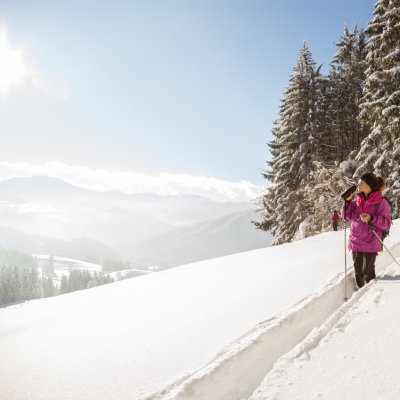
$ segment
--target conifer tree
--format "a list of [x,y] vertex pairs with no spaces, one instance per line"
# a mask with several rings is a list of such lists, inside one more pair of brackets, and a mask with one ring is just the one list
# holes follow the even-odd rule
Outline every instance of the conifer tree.
[[51,297],[56,295],[57,294],[57,290],[54,284],[52,277],[42,277],[43,295],[45,297]]
[[271,230],[275,237],[274,244],[284,243],[292,240],[300,223],[306,216],[310,210],[302,206],[305,202],[301,188],[308,179],[315,165],[314,160],[319,140],[319,129],[317,108],[320,77],[320,68],[316,68],[315,63],[308,47],[305,43],[302,48],[296,65],[291,76],[280,107],[279,118],[274,124],[273,132],[274,140],[269,144],[272,156],[272,161],[268,163],[270,169],[263,176],[273,183],[260,200],[263,213],[261,221],[255,222],[257,228],[265,230]]
[[62,275],[61,281],[60,283],[59,292],[60,294],[64,294],[70,292],[69,286],[68,283],[68,277],[67,279],[66,275]]
[[388,194],[392,198],[394,218],[399,216],[400,173],[400,29],[400,4],[398,0],[378,0],[375,6],[373,19],[366,28],[366,33],[369,37],[367,44],[367,62],[366,79],[359,118],[364,123],[370,126],[371,130],[369,134],[363,142],[357,157],[360,164],[354,176],[359,177],[362,173],[372,171],[386,179],[389,187]]
[[324,158],[326,167],[330,160],[331,165],[339,163],[347,159],[351,152],[359,149],[361,142],[367,135],[367,129],[358,119],[360,102],[365,79],[365,65],[366,51],[365,36],[364,32],[360,31],[355,27],[351,33],[345,24],[343,35],[337,43],[337,52],[332,61],[329,76],[330,83],[329,100],[329,111],[326,116],[326,123],[330,128],[330,134],[325,140],[328,146],[326,154]]
[[352,179],[348,176],[345,165],[330,167],[325,167],[322,162],[315,161],[316,167],[309,182],[305,184],[302,190],[304,201],[310,211],[309,215],[302,221],[299,238],[304,238],[324,231],[331,230],[331,217],[334,210],[339,211],[343,202],[338,194],[342,192],[354,183]]
[[54,288],[53,282],[51,278],[48,278],[46,285],[44,280],[40,278],[36,268],[28,268],[16,266],[13,267],[9,266],[0,267],[0,304],[12,303],[12,302],[36,299],[41,297],[45,294],[47,296],[53,295],[56,293],[52,291],[51,286]]

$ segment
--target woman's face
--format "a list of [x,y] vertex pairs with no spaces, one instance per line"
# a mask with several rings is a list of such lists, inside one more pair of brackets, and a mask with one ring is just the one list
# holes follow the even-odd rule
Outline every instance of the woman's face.
[[359,192],[362,192],[367,195],[371,193],[372,191],[371,187],[364,181],[363,180],[359,180],[358,183],[358,188]]

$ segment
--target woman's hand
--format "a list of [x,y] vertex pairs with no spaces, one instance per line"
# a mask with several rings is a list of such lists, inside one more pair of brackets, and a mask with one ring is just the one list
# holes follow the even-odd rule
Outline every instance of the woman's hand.
[[363,222],[367,223],[371,221],[372,218],[371,215],[364,213],[363,212],[360,216],[360,218]]

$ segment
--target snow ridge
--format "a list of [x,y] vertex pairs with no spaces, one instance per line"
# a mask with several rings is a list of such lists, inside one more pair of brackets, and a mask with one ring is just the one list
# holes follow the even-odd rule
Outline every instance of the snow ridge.
[[[292,384],[290,380],[288,381],[287,371],[305,362],[310,361],[311,357],[310,352],[319,346],[322,342],[327,342],[339,332],[344,334],[349,325],[353,323],[358,314],[365,314],[365,302],[369,302],[377,305],[382,301],[384,289],[381,284],[386,281],[394,281],[398,280],[398,266],[391,264],[388,268],[377,276],[376,280],[372,281],[354,294],[349,301],[345,303],[323,324],[319,328],[314,330],[301,342],[291,351],[280,359],[276,364],[271,372],[267,375],[262,383],[249,400],[280,399],[281,395],[280,391],[283,386],[285,387]],[[323,397],[322,394],[317,394],[317,397]],[[287,393],[281,397],[286,399]],[[303,398],[306,393],[302,392]],[[310,398],[314,398],[310,393]]]
[[[187,400],[191,399],[206,400],[239,400],[251,396],[278,359],[289,351],[301,341],[314,329],[320,325],[343,304],[343,297],[344,273],[340,273],[328,283],[317,293],[303,299],[286,312],[275,316],[260,323],[218,354],[215,359],[193,374],[182,378],[160,392],[147,397],[146,400]],[[347,292],[350,296],[354,292],[353,281],[350,272],[347,277]],[[288,334],[289,329],[293,334]]]
[[[279,374],[283,366],[292,362],[294,358],[308,357],[308,352],[317,346],[320,342],[335,326],[340,321],[344,322],[343,317],[358,301],[361,297],[375,285],[376,281],[357,291],[354,285],[353,272],[349,266],[346,280],[348,301],[344,302],[344,273],[339,273],[316,293],[301,300],[286,312],[278,314],[260,323],[222,351],[209,363],[194,373],[181,378],[160,392],[147,397],[146,400],[241,400],[246,399],[257,400],[257,389],[266,378],[274,374]],[[380,254],[377,264],[378,277],[381,277],[393,260],[386,251]],[[391,253],[397,258],[400,254],[400,243],[391,248]],[[270,382],[275,382],[273,377]]]

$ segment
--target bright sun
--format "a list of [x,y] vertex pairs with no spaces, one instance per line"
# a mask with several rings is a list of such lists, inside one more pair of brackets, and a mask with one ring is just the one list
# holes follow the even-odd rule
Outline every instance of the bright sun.
[[27,71],[26,67],[23,60],[22,53],[19,51],[11,48],[9,44],[5,33],[0,31],[0,89],[3,93],[8,91],[10,87],[21,82],[26,75]]

